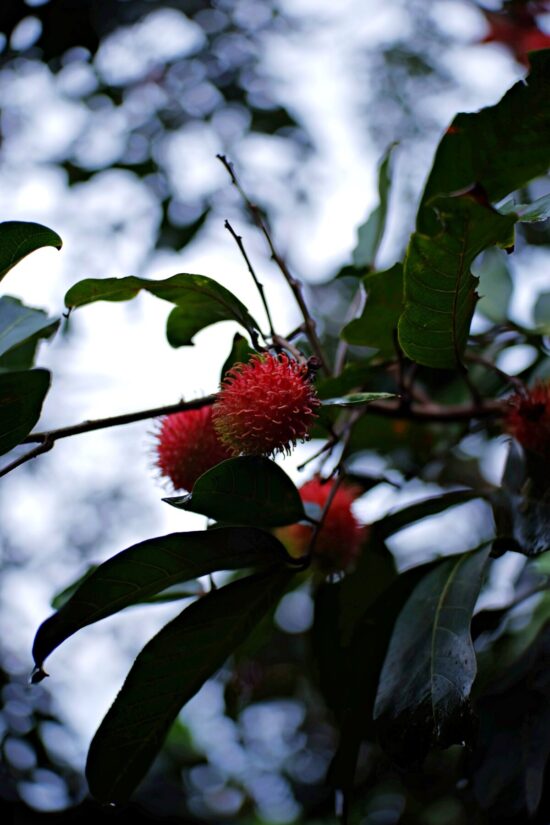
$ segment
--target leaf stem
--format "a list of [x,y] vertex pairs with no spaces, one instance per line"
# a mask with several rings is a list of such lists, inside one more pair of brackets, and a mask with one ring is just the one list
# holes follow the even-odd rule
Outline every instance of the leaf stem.
[[326,375],[330,376],[331,372],[327,362],[316,331],[315,322],[311,316],[303,295],[301,282],[292,275],[285,262],[276,249],[269,230],[262,216],[260,209],[251,201],[241,185],[234,171],[233,165],[228,160],[225,155],[217,154],[218,158],[227,171],[233,184],[239,193],[254,222],[263,235],[268,245],[273,260],[283,275],[293,293],[302,314],[309,342],[315,355],[318,359]]

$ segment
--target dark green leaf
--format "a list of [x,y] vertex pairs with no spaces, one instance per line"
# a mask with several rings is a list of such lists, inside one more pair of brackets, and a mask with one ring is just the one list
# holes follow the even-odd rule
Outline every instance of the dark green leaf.
[[258,455],[227,459],[206,472],[196,481],[191,494],[163,499],[175,507],[205,515],[220,522],[274,527],[294,523],[305,518],[302,501],[295,485],[282,469],[270,459]]
[[454,490],[425,499],[389,513],[376,523],[377,532],[383,539],[418,521],[441,513],[451,507],[468,502],[480,497],[478,492],[471,490]]
[[550,194],[544,196],[529,204],[520,204],[516,203],[512,200],[500,205],[498,210],[503,214],[513,214],[517,216],[519,222],[528,223],[542,222],[550,218]]
[[458,114],[440,142],[423,195],[418,214],[417,225],[419,232],[432,234],[436,231],[434,217],[428,205],[434,196],[453,193],[470,187],[476,183],[482,187],[491,203],[496,203],[537,176],[545,174],[550,164],[550,108],[547,103],[550,96],[550,50],[530,53],[531,71],[525,82],[521,80],[508,91],[499,103],[473,114]]
[[372,402],[391,399],[397,397],[395,394],[382,392],[363,392],[351,394],[337,398],[323,399],[322,406],[348,407],[365,405]]
[[379,204],[373,211],[365,223],[358,228],[358,243],[353,252],[353,262],[355,267],[374,267],[377,253],[384,233],[388,207],[388,203],[391,184],[391,172],[390,168],[391,156],[396,144],[392,144],[387,151],[383,158],[379,168],[378,184]]
[[469,739],[470,708],[469,696],[476,673],[476,661],[470,633],[471,616],[480,590],[491,546],[486,545],[475,551],[443,561],[427,574],[415,588],[397,620],[383,666],[374,709],[374,714],[383,746],[395,760],[405,764],[423,759],[430,747],[436,744],[444,747]]
[[0,281],[8,271],[29,254],[41,248],[49,246],[61,249],[62,241],[60,237],[50,229],[37,223],[13,221],[0,223]]
[[382,355],[391,355],[395,353],[395,344],[394,335],[402,309],[403,301],[403,265],[399,263],[384,271],[369,273],[363,279],[363,285],[368,296],[361,317],[353,320],[344,327],[341,334],[345,340],[354,345],[371,346],[380,350]]
[[86,773],[91,793],[101,802],[121,802],[126,800],[150,767],[180,709],[221,666],[227,658],[245,639],[263,617],[276,603],[290,579],[291,574],[280,569],[270,569],[211,592],[194,603],[160,631],[146,646],[137,658],[121,690],[94,737],[89,750]]
[[404,266],[404,293],[405,305],[398,327],[400,345],[407,356],[417,363],[436,368],[454,368],[461,363],[477,298],[476,289],[477,281],[470,271],[471,262],[486,247],[506,241],[515,222],[514,216],[504,216],[465,196],[453,198],[441,198],[431,204],[437,209],[440,221],[439,228],[431,235],[416,232],[411,236]]
[[33,656],[38,668],[52,651],[66,639],[80,629],[164,590],[172,585],[220,570],[234,570],[285,563],[286,554],[281,544],[269,534],[253,528],[239,527],[225,527],[217,530],[170,534],[136,544],[111,558],[86,577],[62,608],[43,622],[36,635],[33,648]]
[[3,296],[0,300],[0,357],[27,342],[29,338],[48,337],[58,328],[59,321],[48,317],[44,311],[27,307],[19,300],[13,297]]
[[229,369],[237,363],[247,363],[251,357],[255,354],[255,350],[251,348],[246,338],[240,334],[236,333],[233,340],[231,351],[222,368],[221,375],[221,379],[222,381]]
[[167,326],[167,336],[170,344],[175,347],[192,344],[192,337],[203,328],[220,321],[231,320],[238,322],[254,336],[258,326],[244,305],[229,291],[215,281],[202,275],[186,274],[178,274],[164,280],[154,281],[134,277],[101,279],[86,279],[73,286],[65,295],[65,303],[68,308],[76,308],[99,300],[112,301],[123,301],[131,299],[143,290],[176,305],[169,316]]
[[13,372],[0,372],[0,455],[4,454],[20,443],[30,432],[40,417],[43,402],[50,384],[50,373],[46,370],[38,369]]
[[513,281],[506,260],[506,254],[502,249],[492,248],[485,251],[480,265],[476,269],[476,274],[479,278],[478,290],[480,298],[477,308],[485,317],[495,323],[502,323],[508,319],[509,311],[509,306],[513,291]]

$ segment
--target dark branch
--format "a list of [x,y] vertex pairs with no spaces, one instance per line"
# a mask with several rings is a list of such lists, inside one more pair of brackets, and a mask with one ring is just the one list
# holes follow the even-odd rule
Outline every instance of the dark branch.
[[259,280],[252,265],[244,246],[242,236],[238,235],[233,228],[228,220],[225,220],[224,225],[234,239],[246,263],[250,274],[260,295],[266,314],[270,331],[271,338],[275,337],[275,333],[269,307],[266,299],[263,285]]

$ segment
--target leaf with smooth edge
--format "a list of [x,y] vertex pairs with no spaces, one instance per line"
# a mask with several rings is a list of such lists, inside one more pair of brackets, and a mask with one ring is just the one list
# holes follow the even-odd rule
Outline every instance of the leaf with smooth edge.
[[430,747],[436,744],[445,747],[464,740],[466,724],[470,715],[469,696],[476,673],[476,660],[470,632],[471,617],[483,580],[491,545],[487,544],[472,552],[443,561],[424,577],[415,588],[397,619],[383,666],[374,708],[381,744],[394,759],[404,764],[422,759]]
[[380,350],[382,355],[392,355],[395,351],[394,333],[402,310],[403,300],[403,269],[402,264],[398,263],[387,270],[369,273],[361,280],[368,296],[361,316],[351,321],[342,330],[341,337],[349,343],[355,345],[374,347]]
[[284,565],[288,557],[282,545],[271,535],[261,530],[247,527],[225,527],[217,530],[170,534],[141,542],[119,553],[101,565],[86,578],[59,611],[44,621],[38,630],[33,644],[33,657],[39,668],[47,656],[67,638],[82,628],[162,591],[176,583],[183,582],[220,570],[236,570],[244,568]]
[[529,204],[520,204],[509,201],[499,206],[499,211],[503,214],[515,214],[519,222],[528,223],[542,222],[550,218],[550,194],[544,196]]
[[37,223],[13,221],[0,223],[0,281],[9,270],[30,253],[44,247],[50,246],[58,249],[62,248],[62,239],[50,229]]
[[544,293],[539,295],[536,301],[534,309],[534,318],[535,322],[538,326],[550,329],[550,293]]
[[273,527],[294,523],[305,518],[304,508],[297,488],[283,470],[272,460],[259,456],[243,456],[226,460],[207,471],[195,483],[192,493],[184,496],[165,498],[166,502],[178,508],[205,515],[220,522]]
[[237,332],[233,339],[232,347],[229,355],[223,365],[221,372],[220,380],[223,380],[229,369],[237,363],[247,363],[252,356],[257,353],[250,346],[246,338]]
[[194,603],[160,631],[145,647],[137,658],[121,690],[94,737],[89,750],[86,773],[91,793],[99,802],[125,802],[146,773],[181,708],[219,668],[277,602],[293,575],[281,569],[269,569],[211,592]]
[[392,399],[396,397],[396,394],[381,392],[363,392],[359,393],[354,393],[338,398],[323,399],[322,406],[328,406],[347,407],[364,405],[376,401]]
[[19,299],[3,295],[0,299],[0,357],[24,343],[33,336],[48,337],[57,329],[60,321],[48,317],[44,311],[25,306]]
[[476,274],[479,278],[478,290],[480,299],[476,309],[495,323],[504,323],[509,316],[509,307],[513,292],[513,281],[506,260],[507,255],[503,250],[495,247],[487,250],[483,255],[481,263],[476,269]]
[[353,263],[356,268],[367,267],[373,267],[378,250],[384,233],[388,207],[389,196],[391,184],[391,172],[390,168],[391,156],[396,144],[392,144],[384,155],[379,168],[378,182],[379,204],[370,215],[366,222],[359,227],[357,245],[353,252]]
[[461,362],[477,298],[476,288],[477,282],[470,269],[472,261],[485,248],[507,240],[516,220],[514,216],[504,216],[466,196],[451,198],[439,198],[431,204],[438,212],[440,223],[438,229],[431,235],[416,232],[411,236],[404,264],[404,309],[398,324],[399,342],[405,354],[416,363],[437,368],[456,368]]
[[225,320],[232,320],[238,322],[254,336],[259,327],[244,305],[228,290],[210,278],[200,275],[181,273],[163,280],[153,281],[132,276],[123,278],[87,279],[76,284],[65,295],[65,304],[70,309],[78,307],[101,300],[108,301],[123,301],[133,299],[142,289],[160,298],[176,305],[169,316],[167,324],[167,335],[169,343],[175,347],[192,344],[192,339],[197,332],[210,325]]
[[0,372],[0,455],[4,454],[20,443],[30,432],[40,417],[43,402],[50,385],[50,373],[43,369],[34,369],[15,372]]
[[469,502],[480,497],[478,492],[472,490],[465,489],[461,490],[454,490],[419,501],[391,512],[373,524],[378,534],[384,539],[418,521],[442,513],[448,508]]
[[482,187],[491,203],[496,203],[537,176],[545,174],[550,164],[550,108],[547,103],[550,98],[550,49],[530,53],[531,70],[525,81],[521,80],[512,87],[497,104],[475,113],[457,115],[440,142],[422,198],[417,217],[417,230],[431,235],[436,230],[434,217],[428,203],[436,196],[464,190],[476,183]]

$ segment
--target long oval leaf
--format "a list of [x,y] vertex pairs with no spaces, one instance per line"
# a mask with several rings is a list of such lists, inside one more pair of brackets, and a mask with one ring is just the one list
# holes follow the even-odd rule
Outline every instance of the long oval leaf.
[[276,603],[293,574],[279,569],[269,569],[211,592],[194,603],[160,631],[146,646],[137,658],[121,690],[94,737],[89,750],[86,773],[91,793],[101,802],[124,802],[146,773],[181,708],[220,667],[237,646],[242,643],[257,624]]
[[0,357],[4,355],[25,342],[30,338],[35,336],[48,337],[57,329],[60,321],[48,317],[44,311],[25,306],[19,299],[3,295],[0,299]]
[[167,336],[170,344],[175,347],[192,344],[192,337],[203,328],[220,321],[229,320],[237,321],[254,336],[258,328],[257,324],[241,301],[228,290],[210,278],[201,275],[181,273],[160,281],[154,281],[132,276],[123,278],[87,279],[75,284],[65,295],[65,305],[71,309],[101,300],[108,301],[123,301],[131,299],[143,290],[176,305],[169,317],[167,325]]
[[87,576],[66,603],[55,613],[42,623],[34,639],[33,654],[36,666],[40,669],[46,657],[67,638],[82,628],[162,591],[174,584],[185,581],[220,570],[232,570],[278,564],[283,566],[287,557],[282,545],[270,534],[254,528],[225,527],[215,530],[171,534],[141,542],[119,553],[98,567]]
[[414,590],[397,619],[382,670],[374,710],[382,744],[395,760],[404,763],[422,759],[433,744],[445,746],[465,740],[469,717],[469,696],[476,673],[476,660],[470,633],[471,617],[480,589],[489,555],[490,545],[485,545],[477,550],[442,562],[423,578]]
[[39,419],[43,402],[50,385],[50,373],[43,369],[33,369],[14,372],[0,372],[0,455],[4,454],[20,443],[29,433]]
[[223,523],[274,527],[294,523],[305,518],[303,504],[297,489],[285,472],[272,460],[259,456],[244,456],[226,460],[204,473],[195,483],[192,493],[184,496],[164,498],[166,502],[180,509],[202,514]]
[[62,240],[54,231],[42,225],[30,222],[10,221],[0,223],[0,281],[9,270],[30,253],[44,247],[50,246],[58,249],[62,248]]

